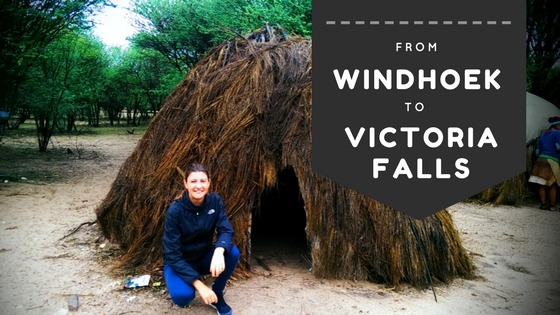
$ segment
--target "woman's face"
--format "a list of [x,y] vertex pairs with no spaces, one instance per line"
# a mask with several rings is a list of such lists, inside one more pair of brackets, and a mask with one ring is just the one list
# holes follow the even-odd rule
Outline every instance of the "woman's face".
[[185,187],[189,194],[189,198],[193,204],[198,205],[202,204],[204,198],[208,191],[210,184],[210,180],[207,175],[203,172],[191,172],[188,176],[184,181]]

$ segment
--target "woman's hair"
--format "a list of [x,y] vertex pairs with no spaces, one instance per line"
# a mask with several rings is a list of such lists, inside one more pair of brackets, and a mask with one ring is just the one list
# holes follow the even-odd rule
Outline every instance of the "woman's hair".
[[554,129],[558,129],[558,126],[560,126],[560,117],[558,116],[552,116],[554,117],[549,117],[548,121],[550,124],[550,126],[548,130]]
[[548,122],[551,123],[556,123],[560,121],[560,117],[558,116],[552,116],[554,117],[549,117]]
[[206,174],[208,178],[210,178],[209,174],[205,166],[200,163],[193,163],[186,169],[184,177],[185,179],[188,178],[189,175],[194,172],[202,172]]

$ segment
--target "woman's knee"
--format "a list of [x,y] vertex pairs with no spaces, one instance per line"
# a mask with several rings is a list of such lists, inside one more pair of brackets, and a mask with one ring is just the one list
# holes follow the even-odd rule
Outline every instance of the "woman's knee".
[[228,254],[228,258],[233,261],[237,262],[240,258],[240,252],[238,248],[234,245],[231,249]]
[[184,282],[173,270],[170,266],[164,265],[163,273],[167,286],[168,291],[172,301],[177,305],[181,307],[187,306],[195,297],[195,289],[191,286]]

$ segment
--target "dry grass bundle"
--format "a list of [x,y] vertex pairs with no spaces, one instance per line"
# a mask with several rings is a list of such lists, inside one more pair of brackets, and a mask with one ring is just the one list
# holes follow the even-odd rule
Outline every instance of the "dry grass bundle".
[[503,204],[508,205],[517,205],[527,200],[527,199],[531,194],[528,183],[526,174],[522,173],[511,178],[485,190],[474,197],[483,202],[499,205]]
[[422,221],[414,220],[373,200],[364,197],[312,172],[311,167],[311,40],[297,37],[277,40],[270,36],[266,42],[258,42],[242,38],[225,42],[214,49],[190,71],[189,75],[176,88],[148,128],[135,150],[123,165],[108,194],[96,211],[99,223],[106,237],[120,245],[124,253],[119,259],[120,267],[153,272],[161,267],[163,222],[167,206],[181,190],[181,177],[176,168],[200,161],[209,169],[214,189],[222,196],[236,233],[234,241],[243,253],[237,276],[249,275],[250,231],[252,209],[258,207],[259,197],[264,190],[275,185],[279,171],[291,166],[297,178],[307,218],[306,232],[310,248],[314,273],[319,277],[382,281],[395,285],[407,282],[419,287],[426,287],[432,279],[447,282],[453,278],[472,276],[473,266],[462,245],[449,213],[444,210]]
[[526,171],[489,188],[476,195],[471,198],[484,202],[499,205],[518,205],[523,203],[533,196],[533,193],[528,181],[529,175],[533,167],[532,155],[535,148],[533,144],[527,146],[526,153]]

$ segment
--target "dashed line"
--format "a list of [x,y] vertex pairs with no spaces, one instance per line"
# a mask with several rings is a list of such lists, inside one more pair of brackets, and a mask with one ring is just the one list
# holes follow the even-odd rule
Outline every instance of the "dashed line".
[[369,23],[363,20],[358,20],[354,21],[346,20],[337,21],[331,20],[324,22],[328,25],[370,25],[441,25],[439,24],[446,25],[512,25],[512,20],[506,20],[500,21],[492,20],[484,21],[480,20],[466,21],[467,20],[452,21],[448,20],[438,21],[431,20],[429,21],[413,20],[415,21],[402,20],[398,21],[390,20],[381,21],[377,20],[373,20],[369,21]]

